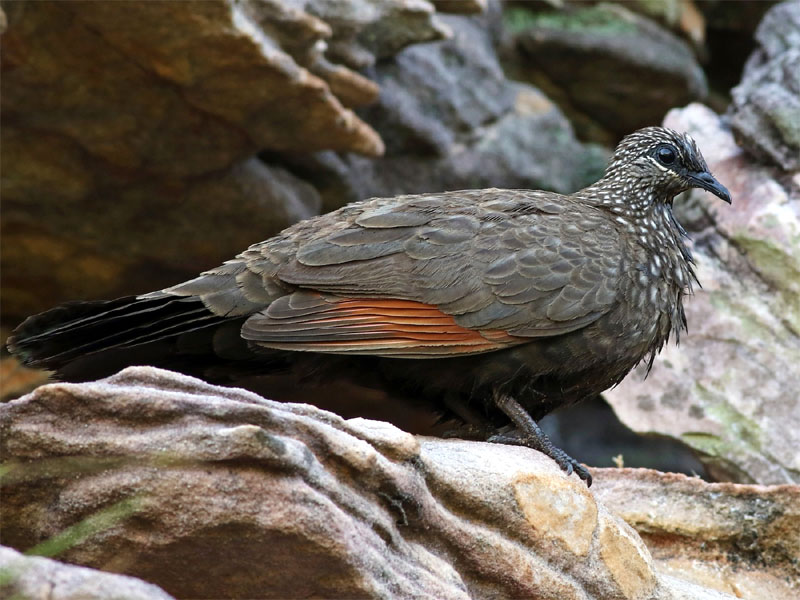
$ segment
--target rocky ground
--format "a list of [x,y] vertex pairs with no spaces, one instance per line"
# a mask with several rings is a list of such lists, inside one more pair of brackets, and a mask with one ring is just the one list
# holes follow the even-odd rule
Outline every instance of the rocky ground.
[[[635,372],[587,413],[578,407],[546,424],[570,452],[590,464],[644,465],[701,473],[708,480],[639,469],[596,469],[590,491],[532,450],[412,436],[382,422],[342,418],[306,405],[284,405],[162,371],[138,367],[97,383],[47,386],[0,406],[1,520],[0,588],[4,597],[39,598],[296,597],[795,598],[800,590],[798,504],[800,476],[800,173],[800,2],[523,2],[484,0],[213,1],[199,3],[3,2],[0,11],[2,78],[0,280],[2,338],[25,316],[64,301],[146,292],[192,276],[295,221],[369,196],[492,186],[574,191],[598,177],[612,144],[633,128],[658,123],[691,133],[735,202],[721,209],[698,191],[676,202],[676,211],[692,238],[702,288],[686,303],[690,334],[664,351],[647,379]],[[4,356],[0,365],[3,399],[16,398],[47,380]],[[648,446],[619,424],[608,405],[627,427],[673,440]],[[19,555],[13,548],[60,560]]]

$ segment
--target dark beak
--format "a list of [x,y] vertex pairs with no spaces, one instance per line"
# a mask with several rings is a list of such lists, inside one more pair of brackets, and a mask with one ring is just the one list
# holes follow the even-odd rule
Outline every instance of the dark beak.
[[729,191],[721,184],[708,172],[704,171],[705,172],[691,173],[688,176],[689,181],[692,186],[700,188],[710,192],[724,201],[730,204],[732,200]]

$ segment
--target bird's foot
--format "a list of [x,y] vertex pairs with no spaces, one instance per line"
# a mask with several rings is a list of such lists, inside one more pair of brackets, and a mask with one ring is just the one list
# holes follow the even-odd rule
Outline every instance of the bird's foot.
[[569,477],[573,472],[590,487],[592,483],[592,477],[588,469],[561,449],[554,446],[543,432],[545,443],[541,443],[539,438],[528,436],[517,430],[509,432],[495,434],[487,438],[487,442],[528,447],[541,452],[554,460],[558,465]]
[[495,399],[496,406],[505,413],[516,427],[516,430],[496,434],[487,439],[491,442],[526,446],[537,450],[552,458],[568,476],[574,472],[591,487],[593,477],[585,467],[562,450],[554,446],[549,438],[530,415],[515,399],[505,395],[498,395]]

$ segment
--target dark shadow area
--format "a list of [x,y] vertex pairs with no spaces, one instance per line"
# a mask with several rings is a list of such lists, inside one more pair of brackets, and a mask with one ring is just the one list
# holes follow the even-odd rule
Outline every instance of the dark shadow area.
[[611,407],[600,395],[595,398],[550,414],[541,420],[541,426],[557,447],[561,448],[577,460],[591,466],[602,467],[617,467],[613,458],[621,455],[625,467],[645,467],[667,472],[675,472],[699,476],[705,480],[709,478],[704,466],[687,446],[675,440],[663,437],[639,435],[628,428],[619,420]]

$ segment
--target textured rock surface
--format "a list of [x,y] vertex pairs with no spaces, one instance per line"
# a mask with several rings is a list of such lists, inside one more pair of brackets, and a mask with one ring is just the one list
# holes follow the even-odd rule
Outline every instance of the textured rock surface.
[[[48,381],[48,377],[46,372],[27,368],[20,365],[16,358],[9,356],[3,356],[0,360],[0,380],[2,384],[0,387],[0,403],[20,396],[31,391],[36,387]],[[7,335],[2,338],[6,339]]]
[[295,53],[312,69],[311,48],[331,31],[324,22],[301,11],[287,9],[283,25],[295,24],[294,46],[281,46],[248,10],[262,4],[215,1],[194,6],[188,3],[20,2],[9,4],[9,26],[3,36],[2,155],[3,184],[2,285],[3,313],[21,316],[61,299],[108,296],[147,290],[209,266],[298,219],[319,212],[317,192],[283,170],[268,167],[249,157],[259,150],[333,148],[375,155],[383,151],[379,135],[340,103],[324,80],[292,60]]
[[164,1],[143,3],[83,2],[16,2],[8,5],[8,27],[2,38],[3,95],[2,160],[3,181],[2,266],[3,313],[16,319],[61,300],[111,296],[146,291],[195,274],[293,222],[319,212],[319,197],[312,187],[278,167],[265,166],[252,157],[257,152],[311,152],[324,149],[378,156],[384,151],[379,134],[347,108],[374,102],[379,86],[355,71],[394,54],[408,45],[444,38],[449,34],[429,3],[389,0],[310,1],[306,2],[214,0],[198,4]]
[[35,556],[24,556],[10,548],[0,547],[0,594],[5,598],[20,600],[110,600],[124,598],[128,600],[169,600],[171,597],[156,586],[125,576],[100,572],[92,569],[62,564],[54,560]]
[[511,36],[506,64],[514,75],[538,86],[561,107],[573,122],[582,137],[610,143],[639,127],[659,124],[667,110],[705,96],[707,92],[705,77],[687,44],[655,23],[616,5],[600,5],[556,13],[535,13],[522,6],[507,12],[506,20]]
[[[320,199],[316,190],[284,169],[267,165],[254,158],[240,162],[220,174],[168,181],[146,178],[104,191],[69,197],[70,189],[60,188],[60,179],[45,180],[20,178],[18,173],[3,179],[2,264],[4,313],[21,316],[48,308],[60,300],[119,296],[164,287],[238,253],[250,243],[265,238],[294,221],[314,215],[319,211]],[[49,158],[58,154],[58,148],[39,147],[47,136],[15,139],[6,131],[2,157],[18,152],[17,156],[28,156],[46,171]]]
[[[106,2],[26,2],[13,5],[4,39],[3,115],[22,130],[36,128],[70,139],[86,152],[115,166],[174,176],[196,175],[222,168],[259,149],[298,150],[330,148],[380,154],[382,144],[376,134],[338,102],[325,83],[301,67],[259,25],[247,9],[263,6],[218,0],[195,6],[166,1],[118,4]],[[303,30],[304,53],[331,32],[324,22],[299,13],[294,24]]]
[[551,460],[531,450],[480,443],[416,438],[386,424],[358,419],[348,421],[310,406],[274,403],[240,390],[220,388],[168,372],[142,367],[128,369],[109,379],[89,384],[52,384],[0,407],[1,452],[8,469],[3,479],[2,541],[17,548],[49,538],[79,521],[127,501],[130,510],[67,548],[61,557],[71,562],[138,576],[179,597],[421,597],[454,598],[523,597],[570,599],[607,598],[727,598],[732,597],[659,573],[639,536],[606,509],[576,477],[567,478]]
[[624,423],[638,432],[655,432],[679,438],[705,455],[704,461],[716,478],[765,484],[800,483],[800,411],[797,404],[800,385],[800,177],[753,164],[717,115],[699,104],[669,113],[664,125],[689,132],[696,139],[717,179],[729,187],[733,200],[732,209],[713,207],[702,192],[693,192],[689,199],[676,202],[681,221],[693,232],[697,275],[702,285],[686,303],[689,332],[678,347],[671,343],[663,350],[646,382],[641,371],[633,373],[618,387],[605,394]]
[[642,469],[603,469],[594,471],[596,483],[592,488],[596,498],[615,514],[621,517],[641,535],[661,571],[741,598],[772,600],[793,600],[800,594],[800,485],[764,486],[704,482],[700,479]]
[[759,46],[747,62],[741,84],[732,90],[733,102],[730,112],[732,127],[744,146],[755,155],[788,171],[800,169],[800,1],[792,0],[774,7],[766,15],[756,31],[756,36]]

